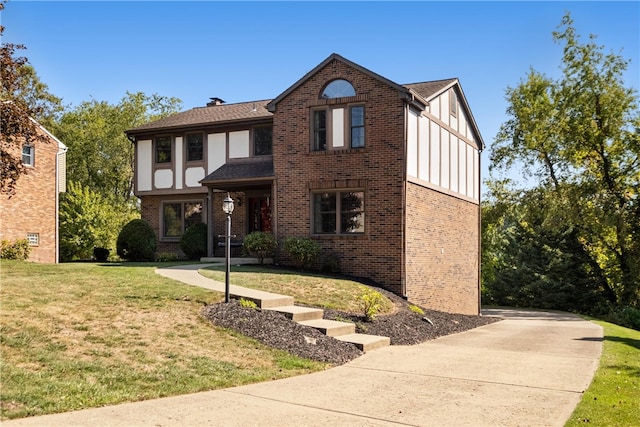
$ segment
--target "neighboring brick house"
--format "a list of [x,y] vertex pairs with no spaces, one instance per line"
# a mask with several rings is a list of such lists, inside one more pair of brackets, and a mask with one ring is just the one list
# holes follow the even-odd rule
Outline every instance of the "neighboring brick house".
[[[339,260],[341,272],[374,281],[417,304],[436,310],[472,314],[479,313],[480,207],[480,154],[484,145],[458,79],[399,85],[334,53],[274,99],[226,105],[216,97],[208,104],[127,131],[136,148],[136,195],[141,198],[142,217],[150,221],[159,237],[158,252],[179,252],[179,238],[188,225],[201,221],[209,223],[211,255],[218,235],[224,234],[223,198],[229,193],[236,203],[232,233],[241,237],[254,230],[272,231],[279,241],[291,236],[315,238],[323,248],[323,255]],[[286,262],[286,254],[280,253],[278,259]]]
[[12,241],[27,239],[31,248],[29,260],[44,263],[57,263],[59,258],[58,213],[59,193],[65,191],[66,185],[66,146],[43,127],[37,124],[39,130],[49,142],[25,143],[21,145],[22,161],[27,170],[26,174],[21,175],[17,182],[15,192],[12,196],[2,195],[0,206],[0,240]]

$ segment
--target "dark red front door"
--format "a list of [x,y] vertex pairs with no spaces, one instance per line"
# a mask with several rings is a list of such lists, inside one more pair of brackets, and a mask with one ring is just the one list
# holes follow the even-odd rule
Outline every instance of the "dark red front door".
[[270,199],[266,197],[253,197],[248,199],[249,207],[248,217],[249,227],[249,232],[258,231],[271,232],[271,216]]

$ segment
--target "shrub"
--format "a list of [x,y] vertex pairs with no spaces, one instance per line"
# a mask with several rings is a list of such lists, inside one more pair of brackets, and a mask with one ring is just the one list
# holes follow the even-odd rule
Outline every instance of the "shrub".
[[156,261],[159,262],[172,262],[177,261],[178,258],[176,254],[172,253],[161,253],[157,256]]
[[421,315],[423,315],[425,314],[424,310],[420,307],[415,305],[410,304],[408,307],[411,312]]
[[245,251],[251,256],[258,258],[262,265],[265,257],[273,256],[278,245],[274,236],[270,233],[256,231],[245,236],[243,240],[243,246]]
[[0,244],[0,258],[4,259],[21,260],[27,260],[29,256],[31,251],[31,247],[29,245],[28,240],[24,239],[20,239],[13,242],[13,243],[7,240],[2,240]]
[[134,219],[126,224],[119,233],[117,241],[117,253],[122,259],[130,261],[153,261],[155,252],[157,245],[156,236],[154,231],[148,222],[142,219]]
[[374,290],[365,290],[361,297],[362,304],[364,316],[366,321],[373,321],[382,308],[382,304],[384,299],[383,295],[379,292]]
[[199,259],[207,256],[207,246],[208,236],[207,232],[208,228],[206,223],[197,223],[190,226],[183,235],[180,240],[180,247],[188,259]]
[[258,307],[256,303],[254,301],[243,298],[240,298],[239,303],[241,307],[253,309],[258,309]]
[[340,262],[340,256],[337,254],[332,252],[327,254],[324,258],[322,266],[323,271],[330,273],[340,273],[341,269]]
[[604,320],[625,327],[640,331],[640,309],[630,306],[626,306],[622,307],[619,307],[613,310],[607,315],[606,315]]
[[284,241],[283,249],[290,255],[297,264],[299,266],[303,268],[308,268],[320,253],[321,249],[320,245],[314,240],[307,238],[288,237]]
[[106,262],[108,259],[110,253],[109,249],[99,247],[95,247],[97,248],[94,248],[93,253],[95,260],[101,262]]

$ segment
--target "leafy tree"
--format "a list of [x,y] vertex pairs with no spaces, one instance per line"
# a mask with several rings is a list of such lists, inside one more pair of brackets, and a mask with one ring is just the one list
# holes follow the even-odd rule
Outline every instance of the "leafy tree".
[[175,98],[167,98],[156,95],[149,96],[139,93],[129,93],[115,106],[106,102],[93,100],[84,102],[73,110],[65,113],[55,128],[55,133],[69,148],[67,155],[67,176],[69,180],[77,182],[106,197],[113,197],[117,209],[120,205],[126,210],[133,199],[133,172],[134,152],[133,145],[124,134],[126,130],[167,115],[180,109],[181,101]]
[[[592,35],[588,43],[581,43],[575,31],[571,17],[567,14],[553,37],[556,42],[564,44],[561,78],[553,79],[533,70],[517,87],[507,89],[509,119],[501,128],[491,152],[491,170],[505,171],[516,165],[521,167],[525,175],[536,179],[535,191],[544,202],[545,208],[531,232],[541,238],[546,236],[555,247],[578,257],[588,270],[604,277],[606,284],[597,284],[608,299],[613,294],[618,305],[636,305],[640,303],[640,145],[640,118],[635,90],[624,87],[622,76],[629,62],[616,53],[605,54]],[[520,210],[526,213],[539,209],[540,204],[518,201]],[[562,241],[561,236],[571,236],[571,243]]]
[[139,216],[132,206],[128,211],[113,210],[113,200],[98,193],[79,183],[71,181],[68,185],[66,193],[61,194],[59,219],[60,241],[60,256],[62,261],[71,261],[77,259],[88,260],[94,252],[94,248],[99,247],[109,249],[112,253],[116,247],[118,233],[126,223]]
[[[44,125],[50,124],[56,114],[62,109],[60,99],[48,93],[46,85],[39,81],[34,69],[28,63],[28,58],[21,56],[17,56],[17,51],[26,49],[24,45],[6,43],[0,47],[0,127],[1,131],[0,136],[0,193],[11,196],[15,191],[16,184],[21,175],[27,173],[27,169],[22,166],[22,144],[27,143],[36,145],[50,142],[38,129],[38,121]],[[4,9],[5,3],[3,0],[0,4],[0,11]],[[4,27],[0,25],[0,38],[4,31]]]

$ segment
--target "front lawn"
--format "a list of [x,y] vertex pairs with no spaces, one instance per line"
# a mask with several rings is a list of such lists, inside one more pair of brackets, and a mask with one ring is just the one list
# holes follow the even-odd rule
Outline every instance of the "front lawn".
[[214,326],[199,315],[203,305],[221,301],[223,294],[171,281],[153,273],[158,264],[112,264],[76,263],[48,265],[3,260],[0,266],[2,303],[0,309],[0,419],[7,419],[46,414],[229,387],[303,374],[324,369],[329,365],[309,361],[267,348],[253,340]]
[[[366,293],[377,289],[349,279],[325,276],[318,274],[263,265],[232,265],[230,276],[230,284],[244,287],[293,297],[296,304],[300,304],[354,313],[363,313],[363,307],[362,296]],[[225,282],[225,265],[216,265],[199,271],[204,276],[220,282]],[[394,307],[392,301],[384,297],[380,314],[393,313]]]
[[590,386],[585,392],[579,404],[565,426],[582,426],[586,425],[601,426],[639,426],[640,414],[640,332],[602,321],[594,320],[594,322],[602,326],[604,330],[604,342],[599,367]]

